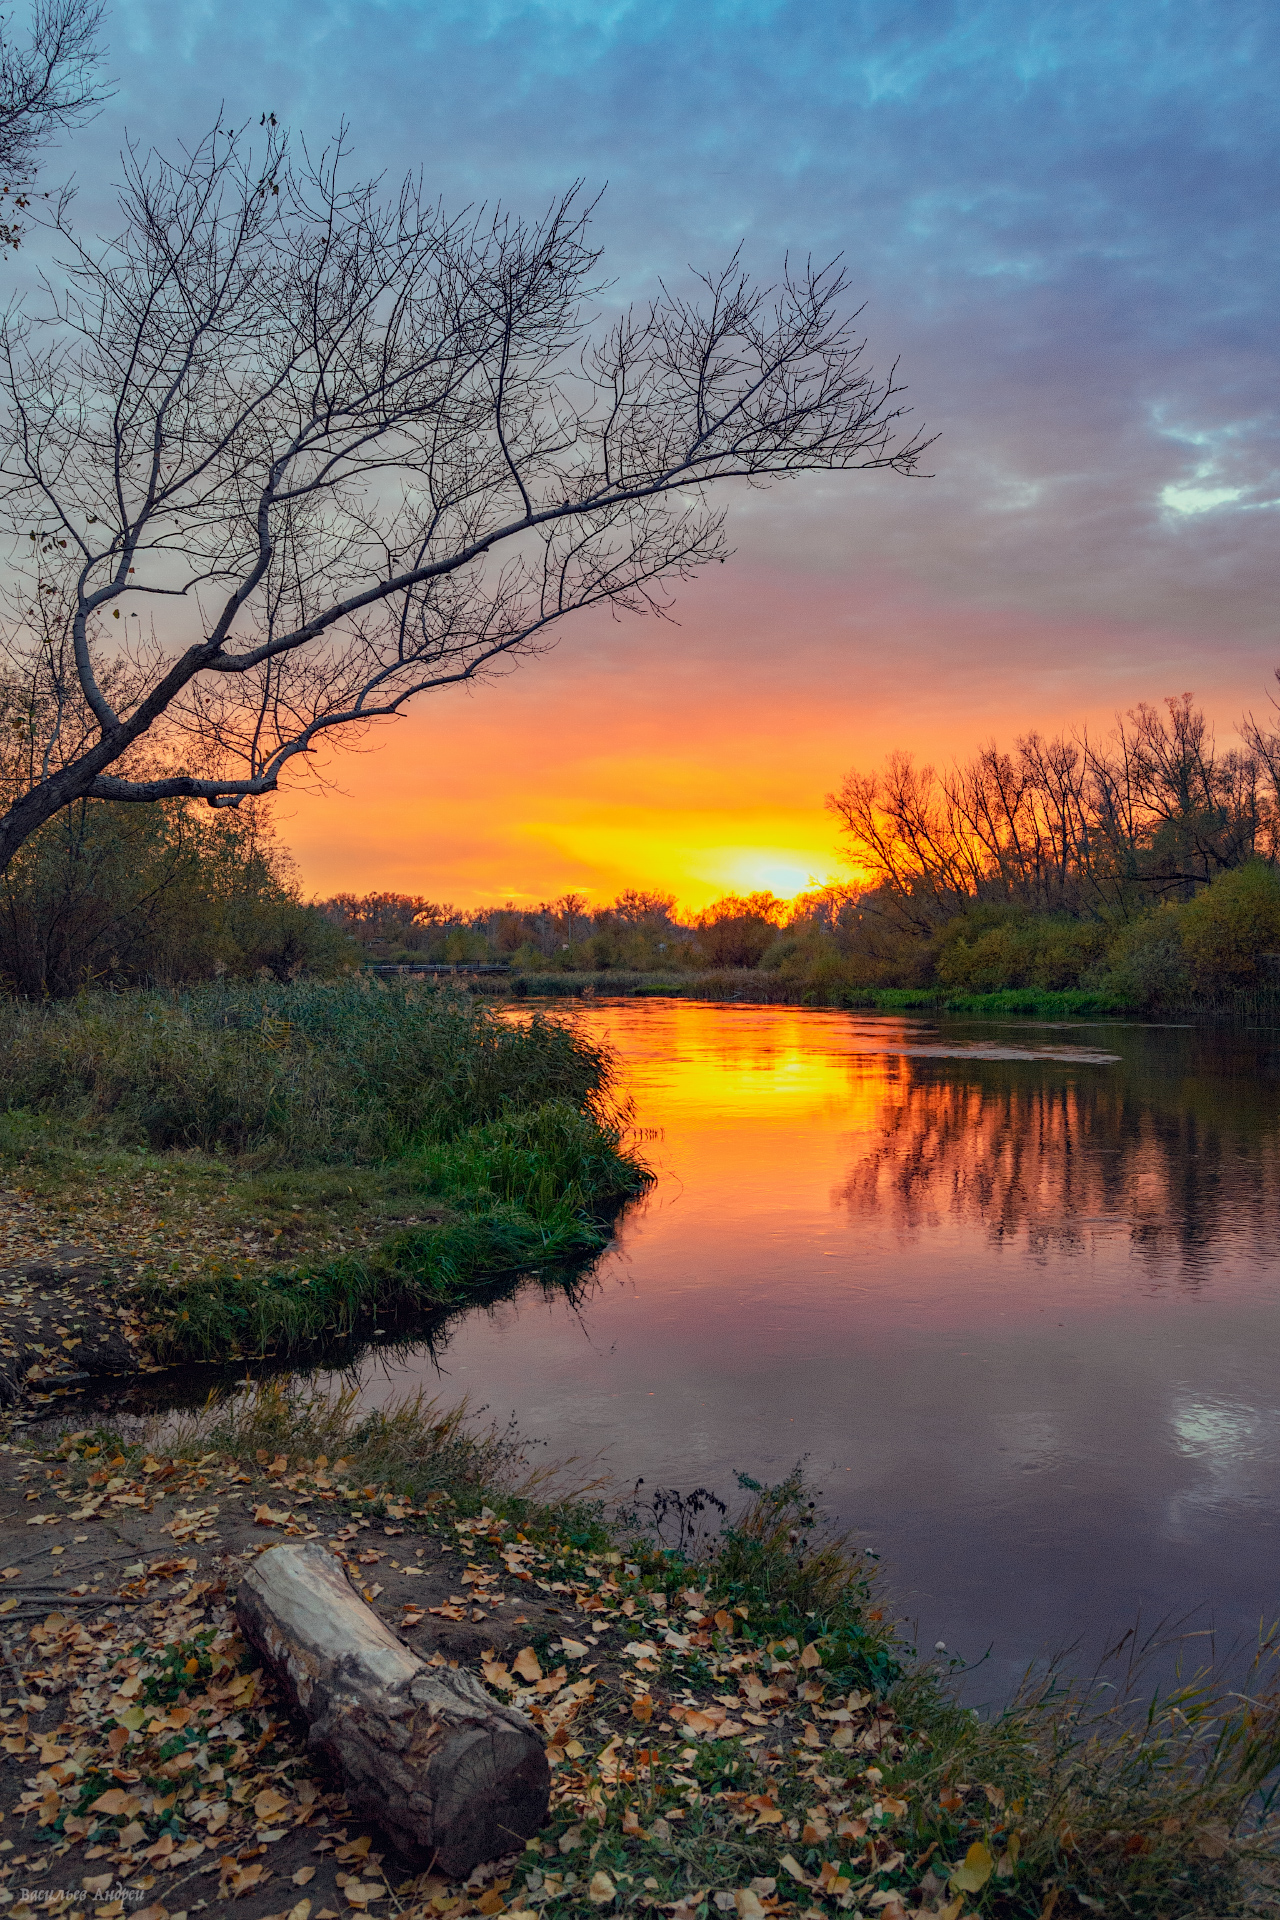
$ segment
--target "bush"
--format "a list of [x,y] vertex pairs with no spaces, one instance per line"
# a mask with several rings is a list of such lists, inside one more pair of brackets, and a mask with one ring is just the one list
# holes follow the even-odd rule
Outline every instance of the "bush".
[[1107,955],[1106,985],[1139,1008],[1148,1011],[1181,1003],[1189,989],[1190,979],[1177,907],[1169,904],[1129,924],[1115,937]]
[[1280,875],[1259,860],[1225,873],[1177,912],[1191,988],[1198,994],[1210,997],[1256,989],[1266,974],[1266,956],[1280,950]]
[[756,967],[775,939],[785,910],[785,904],[771,893],[756,893],[748,896],[728,895],[710,905],[695,921],[697,962],[706,967]]
[[1043,991],[1058,991],[1079,986],[1082,975],[1104,954],[1108,930],[1099,921],[1075,919],[1066,915],[1033,915],[1002,907],[977,907],[949,922],[934,939],[934,962],[937,982],[945,987],[983,993],[1004,988],[1033,988]]
[[561,1023],[538,1018],[518,1027],[461,997],[429,986],[351,982],[211,986],[184,994],[90,995],[44,1006],[0,1005],[0,1102],[67,1119],[85,1131],[130,1145],[252,1155],[275,1164],[384,1159],[526,1108],[559,1101],[578,1109],[607,1110],[613,1069],[608,1053]]
[[12,989],[28,997],[66,996],[88,985],[178,985],[224,975],[243,978],[266,970],[282,981],[304,970],[329,975],[353,964],[354,943],[318,911],[301,903],[284,854],[255,810],[213,812],[185,802],[132,806],[82,801],[49,821],[23,845],[0,882],[0,975]]

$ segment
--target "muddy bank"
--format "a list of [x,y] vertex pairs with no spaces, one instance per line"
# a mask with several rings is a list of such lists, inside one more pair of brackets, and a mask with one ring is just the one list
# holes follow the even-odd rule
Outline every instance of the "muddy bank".
[[140,1316],[122,1292],[118,1276],[108,1274],[101,1265],[70,1258],[59,1263],[43,1262],[21,1267],[0,1268],[0,1406],[13,1407],[22,1398],[34,1413],[73,1391],[110,1379],[133,1377],[152,1366]]

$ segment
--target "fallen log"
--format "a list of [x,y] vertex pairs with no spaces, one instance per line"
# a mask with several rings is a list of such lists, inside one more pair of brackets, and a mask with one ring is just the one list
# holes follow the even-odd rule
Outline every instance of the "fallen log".
[[352,1810],[380,1824],[410,1855],[425,1855],[451,1878],[465,1877],[476,1865],[523,1847],[548,1816],[550,1770],[540,1737],[526,1716],[493,1700],[469,1672],[429,1665],[396,1637],[354,1590],[337,1558],[315,1544],[274,1546],[257,1558],[239,1583],[238,1624],[308,1726],[308,1746],[327,1757],[339,1774]]

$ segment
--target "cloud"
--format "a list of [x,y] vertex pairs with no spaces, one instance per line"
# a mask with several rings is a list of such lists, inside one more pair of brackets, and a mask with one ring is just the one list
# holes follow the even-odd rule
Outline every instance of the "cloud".
[[[808,785],[818,792],[842,772],[826,718],[832,658],[859,660],[840,692],[864,749],[940,734],[938,689],[947,688],[956,750],[1015,718],[1045,725],[1105,706],[1121,687],[1157,697],[1176,683],[1214,690],[1223,720],[1255,694],[1277,655],[1277,421],[1274,159],[1280,100],[1280,12],[1247,0],[1153,0],[1027,7],[1024,0],[789,0],[360,0],[276,1],[118,0],[111,21],[121,96],[75,147],[86,215],[102,216],[121,124],[169,143],[209,121],[223,98],[232,117],[270,109],[315,140],[349,117],[362,164],[392,174],[417,166],[450,205],[497,197],[534,210],[577,175],[607,190],[596,220],[619,301],[723,258],[741,237],[760,271],[776,272],[786,249],[846,260],[877,367],[899,355],[917,415],[940,433],[930,481],[824,476],[734,500],[729,528],[739,560],[681,602],[685,648],[704,662],[685,682],[703,760],[731,778],[739,751],[719,709],[723,683],[747,658],[761,712],[779,702],[812,750],[833,755]],[[669,716],[649,702],[650,642],[632,629],[606,643],[589,623],[565,635],[578,666],[575,698],[603,730],[602,765],[620,712],[634,706],[655,730],[642,757],[658,782]],[[553,759],[516,794],[502,785],[547,665],[519,676],[517,700],[493,698],[478,738],[508,811],[544,818],[563,772]],[[744,615],[743,581],[795,622]],[[428,872],[448,834],[412,858]],[[660,783],[645,802],[661,818]]]

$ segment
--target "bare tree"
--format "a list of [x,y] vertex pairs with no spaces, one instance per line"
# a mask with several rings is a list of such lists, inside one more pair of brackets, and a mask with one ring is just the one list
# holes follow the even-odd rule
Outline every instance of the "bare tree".
[[1241,726],[1245,748],[1219,749],[1205,715],[1188,692],[1155,707],[1145,702],[1121,717],[1107,738],[1025,735],[1010,754],[992,743],[942,773],[895,752],[881,772],[852,771],[826,803],[841,821],[849,857],[893,906],[894,915],[926,934],[972,900],[1017,902],[1040,909],[1124,909],[1128,901],[1189,895],[1220,872],[1280,851],[1280,738],[1249,717]]
[[[411,179],[390,199],[369,183],[346,187],[344,137],[314,162],[267,125],[262,153],[221,125],[179,162],[128,152],[117,232],[94,243],[77,238],[66,202],[50,218],[67,256],[39,311],[14,310],[0,329],[0,383],[11,418],[3,469],[18,582],[7,636],[12,681],[45,716],[39,774],[0,817],[0,869],[27,835],[79,795],[137,802],[192,795],[222,806],[274,790],[283,772],[334,733],[352,734],[423,692],[468,680],[547,643],[554,625],[573,610],[662,611],[671,585],[725,554],[722,515],[706,502],[712,484],[831,469],[915,471],[925,441],[904,431],[896,370],[878,379],[865,363],[841,268],[788,267],[776,289],[754,285],[735,258],[692,299],[663,289],[651,303],[604,320],[589,208],[575,188],[534,223],[482,210],[448,216]],[[63,618],[63,638],[49,642],[51,608]]]
[[39,154],[57,132],[79,123],[108,95],[96,72],[100,54],[98,39],[104,10],[98,0],[35,0],[28,42],[19,45],[12,37],[10,17],[0,16],[0,200],[5,217],[0,220],[0,246],[17,247],[22,230],[15,216],[26,208]]

